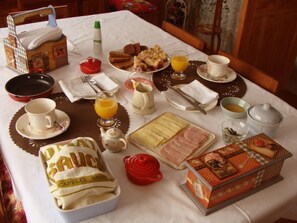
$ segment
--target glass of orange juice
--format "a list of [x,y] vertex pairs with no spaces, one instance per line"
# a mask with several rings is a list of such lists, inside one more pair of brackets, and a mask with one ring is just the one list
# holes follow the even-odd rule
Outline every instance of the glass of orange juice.
[[97,121],[97,125],[101,127],[111,127],[115,125],[117,120],[113,119],[117,112],[118,108],[118,103],[114,92],[103,91],[97,96],[96,97],[94,107],[95,111],[99,117]]
[[173,52],[171,59],[171,66],[175,72],[171,74],[171,78],[175,79],[176,80],[182,80],[186,78],[186,74],[184,72],[187,68],[189,65],[189,60],[187,52],[183,50],[177,50]]

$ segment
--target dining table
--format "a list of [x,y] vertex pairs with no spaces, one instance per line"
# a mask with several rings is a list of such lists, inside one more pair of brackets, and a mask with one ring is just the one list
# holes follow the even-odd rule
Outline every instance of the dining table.
[[[297,146],[297,110],[281,99],[237,73],[239,87],[229,85],[219,84],[218,91],[222,97],[234,94],[242,98],[251,105],[269,103],[279,111],[284,117],[274,140],[294,155],[285,161],[281,173],[283,180],[208,215],[204,215],[183,190],[180,186],[187,181],[187,168],[178,171],[160,160],[160,169],[164,177],[161,181],[148,185],[142,186],[134,184],[127,178],[123,161],[124,157],[146,152],[129,142],[127,149],[117,153],[103,151],[102,156],[117,180],[121,189],[121,195],[115,210],[81,221],[86,223],[97,222],[189,222],[201,223],[214,222],[234,222],[238,223],[257,222],[273,222],[283,216],[288,210],[297,208]],[[195,72],[195,64],[205,63],[207,55],[167,33],[160,28],[145,21],[129,11],[125,10],[114,12],[58,19],[57,23],[67,38],[68,64],[47,73],[55,79],[52,97],[66,98],[58,81],[66,81],[84,75],[80,69],[80,62],[91,56],[95,57],[93,50],[93,28],[95,20],[99,20],[101,24],[102,46],[102,54],[96,57],[102,61],[101,71],[120,85],[116,95],[124,115],[121,122],[126,124],[124,132],[126,137],[139,128],[164,113],[169,112],[214,134],[216,139],[205,151],[212,151],[225,145],[222,138],[220,125],[223,120],[228,119],[221,110],[219,103],[211,109],[205,115],[200,112],[182,110],[171,105],[162,93],[162,84],[158,85],[155,74],[147,74],[155,83],[154,93],[155,111],[147,115],[140,115],[133,112],[131,106],[133,94],[127,90],[124,84],[131,73],[112,67],[108,60],[109,52],[122,50],[125,45],[132,43],[139,43],[150,47],[157,44],[170,56],[173,51],[180,49],[186,50]],[[15,129],[14,123],[16,115],[20,115],[25,103],[13,100],[8,94],[5,89],[6,82],[19,74],[6,66],[3,40],[8,34],[8,28],[1,28],[0,33],[0,101],[1,105],[0,122],[0,148],[11,177],[14,191],[16,196],[22,203],[28,222],[64,222],[55,206],[49,190],[38,154],[39,148],[38,140],[28,140],[14,133]],[[93,100],[82,99],[74,102],[67,102],[71,108],[65,108],[68,113],[76,110],[75,118],[70,118],[70,126],[64,136],[71,137],[71,131],[76,131],[71,126],[77,125],[82,119],[80,137],[90,136],[100,142],[100,129],[88,127],[95,124],[97,118],[92,106]],[[17,26],[17,32],[31,30],[46,26],[45,21]],[[91,104],[88,110],[83,110],[83,103]],[[159,75],[169,76],[168,73],[160,71]],[[60,141],[55,136],[51,141]],[[201,79],[201,83],[208,82]],[[166,72],[171,72],[169,67]]]

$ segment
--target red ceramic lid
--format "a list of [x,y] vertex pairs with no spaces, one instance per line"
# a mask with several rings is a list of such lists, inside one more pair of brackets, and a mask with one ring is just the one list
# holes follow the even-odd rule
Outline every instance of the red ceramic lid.
[[129,179],[135,183],[140,184],[146,184],[161,180],[162,178],[162,174],[159,169],[160,165],[157,159],[154,157],[150,155],[146,154],[135,154],[137,155],[129,156],[125,157],[124,160],[125,166]]
[[92,74],[97,73],[101,71],[101,61],[98,59],[91,57],[89,57],[85,60],[80,62],[80,68],[83,73],[88,74]]

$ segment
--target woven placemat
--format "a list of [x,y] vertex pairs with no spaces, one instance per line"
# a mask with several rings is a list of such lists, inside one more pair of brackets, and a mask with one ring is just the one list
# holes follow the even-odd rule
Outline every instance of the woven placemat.
[[170,77],[170,74],[174,72],[171,66],[159,72],[153,73],[153,81],[155,86],[159,91],[163,91],[167,90],[166,84],[169,83],[173,86],[180,84],[190,84],[193,80],[197,80],[204,85],[210,89],[218,93],[219,97],[218,104],[222,98],[229,96],[239,97],[240,98],[244,96],[246,92],[247,88],[246,84],[243,79],[239,74],[234,81],[227,83],[216,83],[208,81],[200,77],[197,73],[197,67],[205,62],[197,61],[190,61],[190,65],[185,72],[187,78],[183,80],[175,80]]
[[[94,100],[81,100],[74,103],[71,103],[64,93],[57,93],[50,96],[51,99],[55,100],[58,109],[65,112],[70,118],[70,125],[68,129],[62,134],[57,136],[50,139],[40,140],[34,140],[25,138],[19,134],[16,130],[15,126],[16,122],[25,112],[24,107],[21,108],[13,117],[10,123],[9,129],[11,137],[15,144],[27,152],[36,156],[38,156],[39,148],[48,144],[54,143],[79,137],[90,137],[94,139],[102,151],[103,149],[101,142],[100,129],[96,123],[98,117],[94,109]],[[130,121],[129,116],[125,108],[119,103],[118,113],[115,117],[117,120],[117,128],[121,129],[124,134],[128,132]]]

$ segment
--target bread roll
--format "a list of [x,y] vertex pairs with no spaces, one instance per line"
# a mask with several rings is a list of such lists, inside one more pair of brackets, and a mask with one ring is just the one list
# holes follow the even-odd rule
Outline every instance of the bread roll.
[[120,69],[125,69],[129,68],[134,65],[133,61],[129,61],[131,60],[117,63],[113,63],[114,66]]
[[135,55],[135,51],[134,46],[133,44],[129,44],[125,45],[123,49],[125,54],[131,55],[131,56]]
[[131,58],[132,57],[128,54],[117,51],[110,51],[109,56],[113,58],[116,57],[122,57],[123,58],[124,57],[130,60]]

